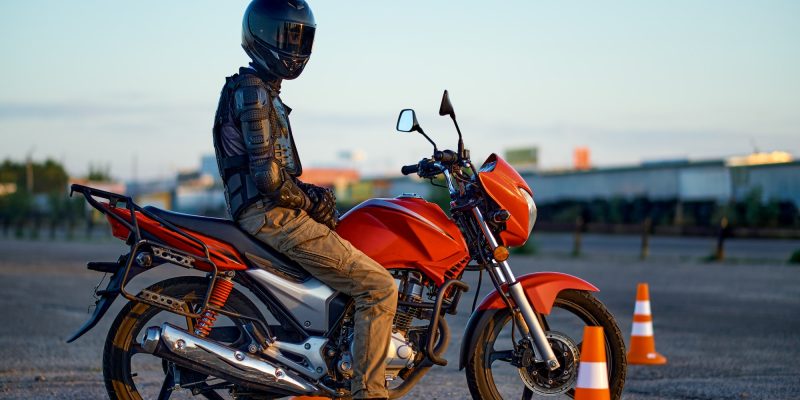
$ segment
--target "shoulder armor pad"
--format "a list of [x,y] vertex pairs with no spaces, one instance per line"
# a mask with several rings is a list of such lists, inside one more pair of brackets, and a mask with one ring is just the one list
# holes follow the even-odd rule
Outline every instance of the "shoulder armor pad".
[[260,86],[241,86],[234,92],[235,108],[237,115],[245,111],[250,110],[263,108],[265,106],[269,103],[269,95],[265,87],[258,85]]

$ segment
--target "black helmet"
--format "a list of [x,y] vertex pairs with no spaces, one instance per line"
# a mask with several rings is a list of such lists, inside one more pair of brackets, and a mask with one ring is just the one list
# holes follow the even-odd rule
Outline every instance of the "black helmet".
[[313,14],[307,3],[303,0],[253,0],[245,12],[243,20],[242,46],[253,61],[254,66],[281,79],[293,79],[298,77],[304,68],[310,57],[316,26]]

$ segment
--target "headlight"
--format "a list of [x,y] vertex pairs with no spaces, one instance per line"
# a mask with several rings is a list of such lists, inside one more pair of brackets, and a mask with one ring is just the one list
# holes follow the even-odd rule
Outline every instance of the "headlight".
[[520,192],[525,199],[527,203],[529,211],[529,235],[532,230],[535,224],[537,217],[538,211],[537,213],[537,208],[534,201],[532,197],[528,192],[521,188],[518,188]]

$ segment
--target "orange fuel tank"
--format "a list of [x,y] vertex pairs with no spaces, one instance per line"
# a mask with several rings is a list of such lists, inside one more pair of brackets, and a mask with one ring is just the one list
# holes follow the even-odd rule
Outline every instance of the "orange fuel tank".
[[469,260],[469,253],[463,237],[458,227],[436,204],[428,202],[418,196],[405,196],[394,198],[379,198],[367,200],[352,209],[343,216],[336,230],[338,234],[349,241],[357,248],[388,269],[417,269],[439,285],[460,275]]

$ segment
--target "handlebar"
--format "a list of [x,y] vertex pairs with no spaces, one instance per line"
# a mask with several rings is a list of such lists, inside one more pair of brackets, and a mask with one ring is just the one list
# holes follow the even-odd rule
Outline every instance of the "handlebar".
[[[455,164],[458,160],[458,154],[451,150],[437,151],[434,152],[432,159],[424,159],[416,164],[403,166],[400,172],[404,175],[408,175],[416,173],[420,173],[420,171],[426,172],[430,172],[432,171],[427,171],[434,162],[447,166]],[[436,171],[437,175],[441,171]]]
[[431,178],[441,173],[441,165],[437,162],[431,159],[426,158],[421,160],[416,164],[403,166],[401,169],[401,173],[404,175],[408,175],[416,173],[423,178]]
[[411,165],[407,165],[402,167],[400,172],[404,175],[408,175],[416,173],[420,172],[419,171],[419,164],[415,164]]
[[434,160],[435,160],[443,164],[448,165],[453,164],[458,161],[458,154],[451,150],[445,150],[443,151],[436,151],[434,154]]

